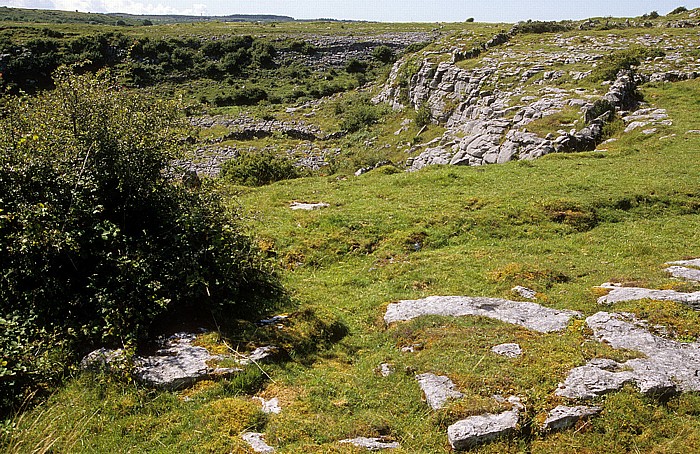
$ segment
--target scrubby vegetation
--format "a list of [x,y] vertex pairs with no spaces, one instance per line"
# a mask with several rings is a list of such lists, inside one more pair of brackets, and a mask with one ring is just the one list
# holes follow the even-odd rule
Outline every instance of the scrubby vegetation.
[[64,362],[54,355],[77,353],[96,343],[136,346],[149,336],[156,320],[192,316],[221,318],[261,313],[282,295],[278,281],[234,219],[225,216],[218,201],[203,192],[191,191],[173,181],[166,171],[178,145],[183,125],[176,105],[123,90],[109,73],[77,76],[65,67],[56,73],[54,91],[29,99],[22,97],[9,99],[2,119],[0,182],[0,248],[3,258],[0,268],[0,311],[4,328],[0,336],[3,360],[0,383],[4,410],[25,390],[54,378]]

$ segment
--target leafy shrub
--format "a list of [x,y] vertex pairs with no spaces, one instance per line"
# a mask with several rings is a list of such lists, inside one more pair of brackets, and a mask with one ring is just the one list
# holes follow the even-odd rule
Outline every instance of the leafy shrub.
[[674,9],[674,10],[669,13],[669,15],[675,15],[683,13],[688,11],[687,7],[681,6]]
[[389,47],[385,45],[381,45],[373,49],[372,54],[373,58],[383,63],[390,63],[395,61],[396,57],[394,51]]
[[586,110],[585,115],[585,121],[588,123],[606,113],[615,113],[615,108],[610,101],[605,99],[601,99],[596,101],[590,109]]
[[427,103],[423,103],[419,108],[416,113],[416,118],[415,120],[416,124],[419,128],[427,125],[431,123],[431,119],[432,115],[429,107]]
[[366,62],[362,62],[355,58],[351,58],[347,63],[345,69],[347,72],[352,74],[363,73],[366,71],[368,66]]
[[572,29],[572,25],[567,22],[541,21],[537,21],[527,20],[529,21],[517,23],[513,28],[511,33],[524,34],[537,34],[568,31]]
[[248,106],[257,104],[261,101],[268,99],[268,95],[266,91],[258,87],[252,87],[248,88],[244,88],[234,91],[230,96],[224,96],[218,95],[214,98],[213,102],[215,105],[220,107],[225,106]]
[[[6,401],[20,396],[25,385],[36,385],[42,374],[33,372],[32,357],[21,353],[30,345],[46,345],[49,339],[61,339],[67,346],[81,351],[91,344],[133,345],[149,336],[154,323],[180,316],[190,318],[194,315],[241,316],[262,311],[282,294],[277,278],[233,220],[225,215],[217,198],[179,185],[165,172],[181,139],[184,126],[175,105],[147,99],[122,89],[107,72],[77,76],[64,67],[55,76],[56,89],[31,100],[19,98],[9,99],[7,110],[0,120],[0,256],[0,318],[10,328],[0,331],[0,347],[11,375],[3,371],[2,384]],[[24,343],[15,346],[12,338],[20,333]]]
[[287,179],[299,178],[300,174],[297,168],[288,156],[281,155],[272,151],[266,150],[257,152],[243,152],[235,159],[229,160],[222,166],[221,175],[226,180],[239,184],[249,186],[260,186]]
[[656,19],[660,17],[659,13],[656,11],[652,11],[652,12],[642,15],[642,18],[645,19]]
[[357,96],[345,102],[337,104],[335,108],[336,115],[342,115],[340,126],[341,129],[349,132],[355,132],[360,130],[377,122],[381,117],[383,113],[382,107],[373,105],[368,98],[361,96]]
[[614,80],[620,71],[629,69],[640,64],[642,60],[649,58],[662,57],[666,54],[662,50],[657,48],[635,47],[630,48],[605,55],[598,64],[589,77],[594,81]]

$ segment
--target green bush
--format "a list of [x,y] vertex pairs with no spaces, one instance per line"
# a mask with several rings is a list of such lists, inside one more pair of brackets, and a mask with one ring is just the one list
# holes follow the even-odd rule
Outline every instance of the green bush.
[[642,60],[649,58],[662,57],[666,54],[662,50],[657,48],[635,47],[630,48],[605,55],[600,61],[589,77],[594,81],[614,80],[620,71],[630,69],[634,66],[638,66]]
[[180,317],[240,317],[266,310],[282,293],[278,280],[246,235],[242,234],[234,219],[225,215],[218,200],[201,191],[185,189],[166,172],[185,131],[181,114],[172,103],[148,99],[121,88],[107,72],[77,76],[64,67],[55,74],[55,90],[32,99],[11,98],[0,121],[0,270],[0,318],[6,329],[0,331],[3,370],[0,384],[4,407],[41,379],[36,366],[53,376],[56,363],[38,367],[27,349],[36,354],[33,346],[47,344],[48,339],[59,339],[76,352],[101,343],[109,345],[134,345],[150,336],[154,324]]
[[687,7],[681,6],[674,9],[674,10],[669,13],[669,15],[675,15],[683,13],[688,11]]
[[221,177],[234,183],[249,186],[260,186],[287,179],[297,178],[301,176],[299,171],[289,157],[268,150],[263,151],[247,152],[243,152],[236,158],[228,161],[222,166]]
[[419,128],[427,125],[431,123],[431,119],[432,115],[429,107],[427,103],[423,103],[418,109],[416,113],[416,118],[415,120],[416,124]]
[[368,66],[366,62],[362,62],[355,58],[351,58],[347,63],[345,69],[349,73],[354,74],[363,73],[367,70]]
[[379,107],[372,104],[368,101],[360,102],[357,101],[351,104],[347,104],[341,108],[342,118],[340,125],[341,129],[352,133],[360,130],[377,122],[382,117],[382,109]]
[[381,45],[373,49],[372,54],[373,58],[383,63],[390,63],[395,61],[396,57],[394,51],[389,47],[385,45]]

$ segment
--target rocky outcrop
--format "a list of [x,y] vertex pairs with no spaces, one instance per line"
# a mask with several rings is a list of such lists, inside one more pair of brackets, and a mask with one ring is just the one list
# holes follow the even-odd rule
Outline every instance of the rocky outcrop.
[[529,329],[540,332],[552,332],[564,329],[572,318],[582,315],[575,311],[551,309],[531,302],[519,302],[496,298],[478,297],[444,296],[432,296],[418,300],[404,300],[388,305],[384,319],[387,324],[407,320],[426,315],[457,316],[482,316],[522,326]]
[[624,287],[614,284],[605,283],[599,287],[610,292],[598,298],[598,304],[611,304],[619,302],[647,299],[663,301],[672,301],[687,305],[696,309],[700,309],[700,292],[685,293],[672,290],[659,290],[635,287]]
[[609,359],[598,358],[572,370],[556,392],[559,396],[578,399],[590,399],[612,391],[618,390],[627,383],[634,383],[642,393],[653,396],[663,396],[679,392],[700,391],[700,343],[683,343],[651,334],[642,323],[631,315],[600,312],[587,318],[586,322],[596,339],[618,349],[625,349],[639,352],[647,357],[632,359],[622,363]]

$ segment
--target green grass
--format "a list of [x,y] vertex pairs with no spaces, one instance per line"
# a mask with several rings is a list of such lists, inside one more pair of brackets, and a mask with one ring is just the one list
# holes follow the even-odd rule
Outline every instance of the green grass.
[[[186,393],[161,393],[90,377],[76,377],[44,404],[24,414],[8,445],[24,453],[54,439],[56,452],[185,452],[245,452],[238,433],[250,427],[261,430],[280,453],[357,451],[336,441],[357,436],[389,436],[402,443],[398,453],[447,453],[446,426],[465,416],[503,410],[489,397],[495,393],[521,396],[527,409],[521,429],[515,437],[473,450],[480,453],[637,452],[696,452],[700,444],[700,394],[687,392],[663,403],[641,396],[631,387],[597,400],[605,409],[600,417],[558,434],[542,434],[537,427],[549,409],[564,402],[552,394],[569,370],[595,357],[610,357],[622,361],[637,356],[636,352],[616,351],[591,339],[582,321],[575,321],[562,333],[541,334],[489,319],[427,317],[386,327],[382,319],[387,303],[433,295],[460,295],[516,298],[509,290],[517,284],[532,287],[545,306],[577,310],[588,316],[600,310],[593,287],[610,280],[691,291],[699,286],[680,285],[663,271],[663,262],[700,256],[700,136],[685,132],[696,128],[700,107],[700,81],[644,86],[644,99],[667,110],[674,124],[649,137],[635,131],[606,146],[607,152],[550,155],[538,160],[475,168],[436,166],[411,173],[370,172],[357,178],[340,175],[304,178],[252,189],[219,182],[217,189],[243,215],[265,252],[279,264],[294,304],[287,310],[301,314],[285,333],[267,338],[250,326],[235,338],[243,344],[247,335],[280,342],[292,353],[289,361],[264,367],[269,379],[252,370],[235,383],[210,384]],[[375,125],[338,141],[352,165],[384,155],[398,161],[407,155],[399,145],[412,141],[419,129],[413,124],[399,137],[393,134],[409,113],[388,113]],[[644,301],[616,306],[665,326],[683,342],[699,335],[697,313],[677,305]],[[413,375],[425,372],[449,375],[467,397],[435,413],[427,408]],[[246,397],[256,392],[282,400],[282,414],[263,417]],[[505,342],[519,342],[525,354],[513,360],[490,354],[491,346]],[[330,203],[326,209],[304,213],[288,209],[292,201]],[[317,115],[331,131],[340,121],[333,117],[332,102],[318,108]],[[376,370],[382,362],[392,363],[397,373],[383,379]],[[419,141],[439,136],[443,129],[432,125]],[[401,345],[421,345],[416,353],[400,352]],[[328,24],[340,33],[340,24]]]

